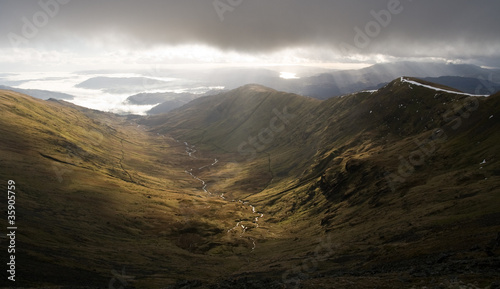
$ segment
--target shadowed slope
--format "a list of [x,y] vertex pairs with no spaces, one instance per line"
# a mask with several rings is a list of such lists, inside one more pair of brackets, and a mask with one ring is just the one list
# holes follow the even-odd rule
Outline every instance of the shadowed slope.
[[[500,230],[498,203],[500,203],[498,157],[500,136],[498,130],[499,95],[486,97],[464,95],[449,88],[409,78],[400,78],[377,91],[357,93],[320,102],[313,102],[306,98],[290,94],[280,94],[280,106],[292,108],[288,111],[295,116],[282,132],[275,133],[271,141],[259,150],[255,157],[235,144],[250,143],[249,137],[258,137],[258,132],[268,128],[270,120],[276,116],[271,107],[259,106],[267,94],[272,95],[273,90],[262,88],[244,87],[213,98],[200,99],[166,116],[148,119],[143,122],[158,130],[168,131],[178,136],[197,140],[200,147],[234,148],[229,152],[237,153],[239,165],[245,167],[245,178],[255,175],[264,168],[267,161],[272,179],[263,189],[254,190],[247,198],[267,210],[272,217],[271,221],[279,223],[296,236],[315,235],[321,232],[333,232],[332,243],[338,244],[336,255],[352,256],[345,261],[329,260],[319,267],[334,270],[363,270],[425,277],[427,268],[424,261],[434,254],[446,253],[454,256],[446,266],[439,267],[433,274],[439,275],[460,272],[460,263],[463,258],[473,258],[468,267],[488,260],[492,247],[498,254],[498,247],[488,245]],[[225,106],[239,109],[223,117],[198,117],[203,113],[215,113],[216,109],[204,109]],[[477,268],[475,272],[480,276],[493,274],[493,267]],[[246,127],[242,124],[253,123],[252,130],[246,133],[232,133]],[[294,245],[306,248],[308,237]],[[237,97],[244,94],[245,98],[246,105]],[[185,128],[179,120],[190,121]],[[408,273],[416,265],[418,272]],[[467,250],[474,247],[479,249],[471,253]],[[228,138],[233,145],[228,147]],[[228,116],[236,119],[227,121]],[[252,181],[258,186],[257,178]],[[295,252],[301,257],[300,249]]]

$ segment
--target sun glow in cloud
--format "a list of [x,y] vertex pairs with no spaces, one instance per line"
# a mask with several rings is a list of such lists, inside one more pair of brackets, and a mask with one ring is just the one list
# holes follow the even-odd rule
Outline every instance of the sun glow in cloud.
[[[329,57],[318,59],[309,58],[310,51],[303,49],[285,49],[265,54],[250,54],[234,51],[226,51],[213,47],[200,44],[196,45],[159,46],[142,49],[134,49],[109,47],[98,53],[93,53],[64,50],[60,51],[48,49],[20,48],[13,53],[11,49],[0,49],[0,63],[6,71],[71,71],[86,70],[113,69],[127,70],[142,69],[150,69],[156,66],[161,66],[165,65],[191,68],[202,67],[262,67],[295,65],[321,67],[338,69],[362,66],[367,66],[367,62],[352,61]],[[283,78],[295,76],[284,73]]]

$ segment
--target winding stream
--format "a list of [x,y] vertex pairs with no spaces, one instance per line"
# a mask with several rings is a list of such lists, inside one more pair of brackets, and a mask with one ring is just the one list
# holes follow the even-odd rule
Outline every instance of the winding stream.
[[[214,194],[209,190],[207,189],[207,185],[205,181],[200,178],[193,173],[194,169],[192,168],[184,171],[187,173],[197,181],[201,182],[202,186],[201,190],[211,196],[216,196],[224,200],[226,200],[223,193],[219,194]],[[259,227],[259,218],[261,218],[265,215],[263,213],[257,212],[256,207],[250,204],[247,201],[240,200],[236,201],[242,204],[251,208],[253,214],[259,215],[254,218],[253,224],[255,225],[255,229]],[[240,221],[232,228],[227,230],[227,233],[232,233],[230,232],[240,230],[239,238],[243,238],[246,231],[247,231],[248,227],[244,225]],[[197,151],[194,145],[190,145],[186,142],[184,142],[186,154],[191,158],[198,159],[194,155]],[[213,163],[200,167],[196,170],[198,171],[211,166],[215,166],[219,161],[218,159],[214,159]],[[255,239],[251,237],[246,237],[252,241],[252,252],[256,247],[256,243]],[[235,200],[231,200],[231,202],[236,202]],[[177,139],[176,142],[180,142]]]

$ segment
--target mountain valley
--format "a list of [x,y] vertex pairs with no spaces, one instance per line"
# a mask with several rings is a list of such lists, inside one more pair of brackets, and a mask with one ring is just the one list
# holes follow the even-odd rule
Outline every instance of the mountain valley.
[[123,116],[83,108],[62,100],[39,100],[14,91],[0,90],[1,180],[16,182],[18,284],[25,287],[128,288],[420,288],[453,288],[462,284],[485,288],[500,280],[500,158],[500,93],[486,97],[467,94],[448,87],[410,77],[399,77],[377,90],[357,92],[323,100],[280,91],[254,84],[198,98],[165,114],[145,116]]

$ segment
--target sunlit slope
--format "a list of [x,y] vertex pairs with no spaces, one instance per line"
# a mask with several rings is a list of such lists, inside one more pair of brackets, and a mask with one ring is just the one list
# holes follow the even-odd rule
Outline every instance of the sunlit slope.
[[[123,148],[132,145],[123,139],[125,134],[104,123],[118,121],[113,115],[103,115],[103,122],[88,118],[80,112],[53,102],[42,101],[8,91],[1,91],[0,96],[1,115],[0,120],[2,164],[0,170],[2,180],[13,179],[17,185],[17,203],[19,263],[18,278],[21,284],[36,284],[40,282],[50,284],[83,284],[106,281],[108,273],[115,265],[126,261],[123,250],[132,250],[136,245],[131,242],[145,240],[143,236],[152,233],[156,224],[169,223],[168,214],[174,215],[171,210],[165,210],[166,214],[155,217],[154,223],[149,220],[153,214],[145,210],[148,194],[158,195],[149,187],[141,186],[145,179],[137,168],[132,169],[129,163],[133,161],[133,155],[124,156]],[[168,184],[164,181],[162,185],[167,190]]]
[[[227,229],[233,228],[238,220],[253,220],[255,216],[250,209],[218,198],[211,198],[201,190],[197,182],[184,170],[212,163],[213,159],[190,159],[185,152],[185,146],[166,136],[148,133],[131,119],[81,108],[63,102],[43,101],[9,91],[0,91],[0,155],[1,159],[0,176],[5,183],[12,178],[17,186],[16,211],[18,230],[17,242],[18,254],[17,284],[29,286],[56,285],[106,287],[115,276],[110,272],[121,272],[125,267],[127,276],[136,276],[129,283],[141,287],[147,286],[154,288],[196,275],[208,279],[231,272],[244,264],[239,258],[227,261],[226,256],[251,253],[252,240],[227,233]],[[227,265],[216,271],[205,270],[210,264],[221,263],[224,258]],[[194,262],[202,266],[193,267]]]

